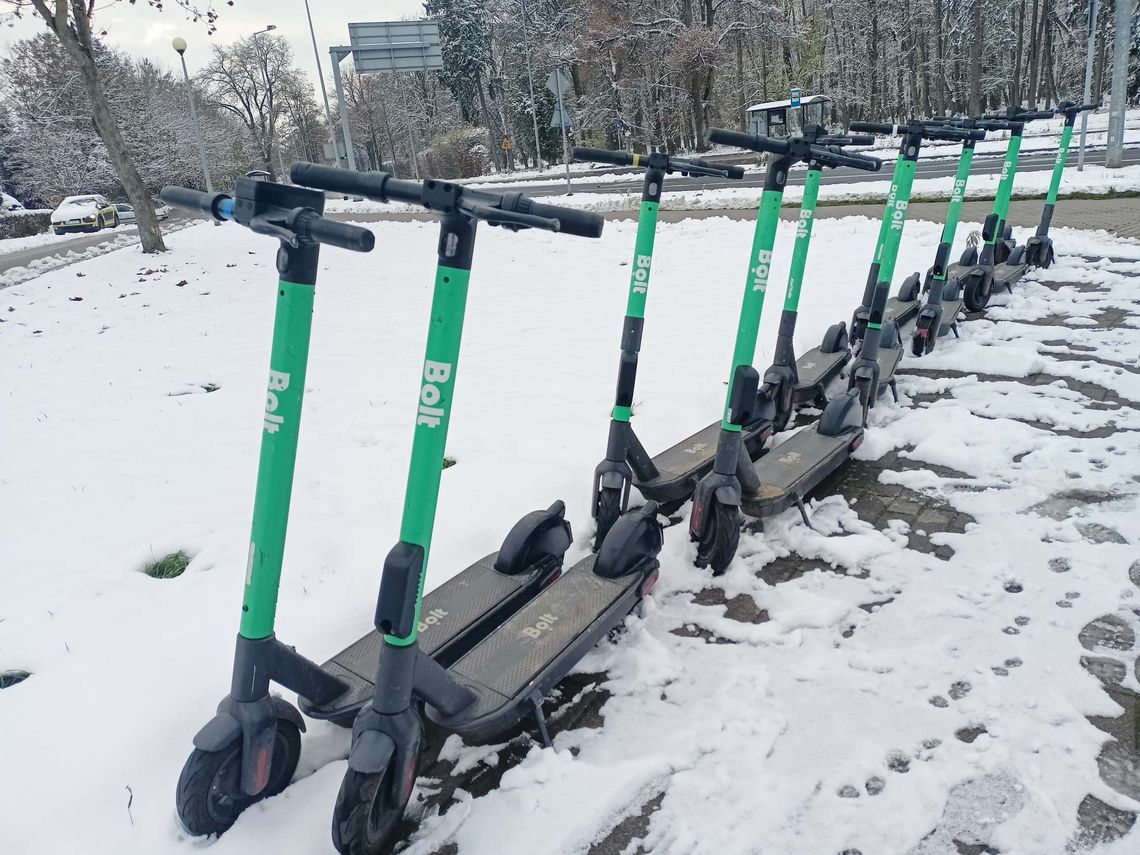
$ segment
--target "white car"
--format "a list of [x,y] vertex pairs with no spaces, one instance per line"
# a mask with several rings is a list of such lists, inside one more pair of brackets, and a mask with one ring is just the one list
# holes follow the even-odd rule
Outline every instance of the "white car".
[[52,213],[50,218],[54,231],[57,235],[75,231],[97,231],[103,228],[112,228],[118,225],[119,217],[114,205],[101,195],[92,194],[66,197]]
[[127,224],[136,223],[136,216],[134,208],[130,204],[122,203],[116,203],[115,206],[120,223]]
[[0,193],[0,211],[17,211],[24,210],[24,206],[15,198],[5,193]]

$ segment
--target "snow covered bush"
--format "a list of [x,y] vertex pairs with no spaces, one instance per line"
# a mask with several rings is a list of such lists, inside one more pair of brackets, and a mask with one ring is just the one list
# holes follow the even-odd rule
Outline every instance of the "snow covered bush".
[[33,236],[49,231],[51,210],[22,210],[24,211],[0,212],[0,240],[12,238]]
[[426,169],[429,174],[443,178],[466,178],[479,176],[489,172],[491,163],[489,139],[489,132],[486,128],[466,126],[459,126],[433,138],[431,147],[423,153]]

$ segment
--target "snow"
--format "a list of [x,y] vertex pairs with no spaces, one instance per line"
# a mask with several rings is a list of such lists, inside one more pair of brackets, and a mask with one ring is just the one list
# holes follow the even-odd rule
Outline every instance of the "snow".
[[[883,472],[884,482],[907,486],[974,517],[966,532],[931,535],[955,551],[948,559],[921,552],[901,520],[876,529],[839,495],[812,501],[812,530],[792,510],[743,535],[738,559],[715,584],[769,612],[769,622],[745,624],[695,597],[714,582],[694,566],[685,524],[667,529],[660,584],[620,637],[593,650],[579,670],[605,674],[604,728],[561,731],[552,752],[532,746],[507,765],[502,747],[446,747],[461,767],[503,767],[501,784],[482,797],[460,791],[447,813],[421,807],[410,853],[423,855],[455,842],[461,855],[582,851],[656,796],[643,847],[661,853],[778,853],[953,853],[949,839],[974,834],[1009,853],[1060,855],[1073,831],[1077,806],[1088,792],[1122,810],[1140,807],[1101,783],[1095,759],[1106,737],[1084,718],[1120,712],[1080,663],[1079,629],[1105,612],[1136,623],[1127,572],[1140,534],[1140,432],[1078,437],[1047,431],[1137,427],[1132,406],[1106,409],[1061,381],[1034,388],[1015,381],[1034,370],[1097,383],[1136,402],[1137,365],[1140,330],[1028,323],[1043,318],[1088,319],[1113,306],[1133,310],[1140,243],[1058,228],[1054,279],[1090,287],[1050,289],[1029,279],[925,359],[904,358],[901,407],[883,399],[858,457],[871,461],[895,449],[919,468]],[[0,386],[0,513],[4,596],[0,603],[0,669],[23,668],[33,676],[0,694],[5,851],[73,854],[75,835],[47,833],[65,816],[88,852],[174,855],[202,850],[179,829],[172,810],[174,784],[195,732],[227,689],[244,567],[274,299],[274,241],[201,223],[167,236],[172,253],[153,259],[128,246],[4,291]],[[577,537],[569,562],[588,553],[590,476],[604,445],[635,224],[611,221],[599,242],[484,228],[477,247],[453,420],[428,587],[493,549],[519,515],[564,497]],[[380,222],[372,256],[323,251],[292,518],[278,613],[278,637],[319,661],[371,627],[381,557],[397,537],[437,235],[435,224]],[[644,445],[656,451],[719,414],[753,224],[719,217],[660,224],[634,418]],[[297,778],[285,793],[248,811],[210,852],[328,852],[328,820],[348,751],[348,732],[310,721]],[[878,223],[852,217],[817,222],[795,342],[802,352],[857,303]],[[897,276],[929,265],[941,228],[909,222]],[[832,567],[771,585],[756,574],[772,560],[793,555]],[[145,562],[180,548],[193,557],[183,577],[161,582],[139,573]],[[783,288],[775,287],[764,315],[758,364],[770,360]],[[1033,510],[1074,490],[1114,497],[1103,504],[1075,498],[1076,516]],[[794,222],[780,224],[771,282],[785,282]],[[1128,542],[1088,543],[1079,526],[1110,527]],[[710,644],[672,631],[694,625],[735,644]],[[988,732],[967,745],[954,731],[980,723]],[[1136,851],[1137,832],[1104,854]],[[421,777],[420,797],[440,783]],[[1018,658],[1002,677],[991,669]]]
[[[67,233],[58,236],[50,230],[41,234],[0,240],[0,259],[7,253],[53,244],[63,244],[76,238],[75,233]],[[123,224],[115,228],[101,229],[98,234],[134,232],[136,226],[132,224]]]

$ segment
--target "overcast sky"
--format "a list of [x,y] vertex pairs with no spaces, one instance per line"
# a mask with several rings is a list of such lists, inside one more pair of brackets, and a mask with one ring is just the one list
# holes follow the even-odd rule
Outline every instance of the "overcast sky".
[[[98,28],[106,30],[109,43],[131,54],[148,57],[169,69],[178,69],[177,56],[170,45],[172,38],[181,35],[189,43],[186,58],[191,75],[208,60],[210,42],[226,43],[274,24],[277,32],[290,42],[298,65],[317,84],[313,51],[306,17],[304,0],[234,0],[234,6],[227,6],[225,0],[215,0],[214,7],[220,14],[216,33],[208,38],[205,23],[193,24],[173,2],[168,2],[166,11],[158,12],[139,2],[133,6],[126,2],[103,1],[95,19]],[[384,21],[423,16],[422,0],[309,0],[327,84],[332,85],[328,46],[348,43],[347,22]],[[39,32],[46,25],[26,7],[23,20],[16,20],[5,14],[10,7],[0,1],[3,25],[0,29],[0,48]],[[210,0],[202,0],[200,7],[205,8]]]

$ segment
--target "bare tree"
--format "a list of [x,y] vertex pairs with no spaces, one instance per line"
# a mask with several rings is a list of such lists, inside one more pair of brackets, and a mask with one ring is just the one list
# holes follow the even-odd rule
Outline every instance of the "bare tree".
[[[143,251],[149,253],[166,251],[153,204],[109,105],[96,56],[93,22],[96,12],[95,0],[5,0],[4,5],[14,7],[17,15],[25,7],[30,6],[64,48],[70,61],[80,76],[89,99],[94,125],[126,193],[136,211],[139,232]],[[187,3],[178,3],[197,17],[203,17],[212,24],[214,17],[212,9],[199,14]]]

